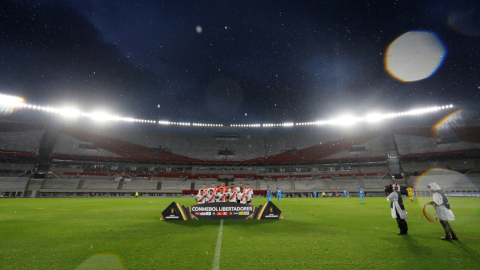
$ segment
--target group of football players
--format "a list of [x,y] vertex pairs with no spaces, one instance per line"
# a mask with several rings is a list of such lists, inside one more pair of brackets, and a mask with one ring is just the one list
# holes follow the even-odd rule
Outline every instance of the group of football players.
[[245,189],[240,182],[238,187],[235,187],[233,183],[232,183],[230,188],[226,187],[224,181],[220,186],[216,187],[215,183],[212,183],[211,188],[206,188],[206,184],[203,184],[196,197],[197,204],[213,203],[222,202],[231,202],[252,205],[253,191],[247,182]]

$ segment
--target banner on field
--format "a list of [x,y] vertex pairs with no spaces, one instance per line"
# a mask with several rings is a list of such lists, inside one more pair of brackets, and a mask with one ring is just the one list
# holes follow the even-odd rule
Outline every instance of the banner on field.
[[259,211],[256,214],[256,219],[283,219],[283,216],[281,216],[281,212],[271,201],[267,203],[260,207]]
[[215,203],[199,204],[188,207],[177,204],[179,203],[172,202],[162,213],[161,220],[201,220],[224,219],[282,219],[281,212],[271,201],[257,207],[250,205],[229,202],[219,203]]
[[186,211],[185,207],[177,203],[173,202],[162,212],[162,215],[161,220],[189,220],[188,212]]
[[237,203],[224,202],[226,203],[211,203],[194,205],[189,207],[190,212],[192,219],[202,220],[203,219],[253,219],[256,208],[255,206]]

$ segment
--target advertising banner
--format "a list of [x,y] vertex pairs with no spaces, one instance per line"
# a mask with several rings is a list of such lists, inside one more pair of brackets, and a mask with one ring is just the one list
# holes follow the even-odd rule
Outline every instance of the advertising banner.
[[467,197],[480,198],[480,193],[466,192],[457,192],[453,193],[445,193],[445,196],[448,197]]
[[192,219],[196,219],[200,220],[205,219],[253,219],[256,208],[255,206],[236,203],[225,202],[223,203],[211,203],[194,205],[189,207],[190,214]]
[[271,201],[258,207],[237,203],[223,202],[225,203],[215,203],[199,204],[188,207],[172,202],[162,213],[161,220],[201,220],[224,219],[257,219],[255,220],[264,219],[282,219],[281,212]]

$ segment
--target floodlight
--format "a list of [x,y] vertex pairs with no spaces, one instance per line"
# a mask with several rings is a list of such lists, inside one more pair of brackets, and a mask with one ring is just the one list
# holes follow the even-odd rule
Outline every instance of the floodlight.
[[365,120],[368,122],[377,122],[383,120],[385,117],[383,115],[377,114],[370,114],[365,116]]
[[59,113],[64,117],[77,117],[81,115],[80,111],[76,109],[72,108],[62,108],[64,109],[60,109],[58,113]]
[[331,120],[330,123],[336,125],[345,126],[349,126],[361,121],[364,121],[364,118],[362,117],[344,116],[343,117]]

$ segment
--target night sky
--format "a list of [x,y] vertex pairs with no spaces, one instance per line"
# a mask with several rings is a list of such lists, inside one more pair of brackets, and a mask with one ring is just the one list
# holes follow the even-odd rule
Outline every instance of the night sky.
[[[85,111],[103,110],[116,114],[146,119],[214,123],[262,123],[292,121],[301,122],[327,118],[345,112],[365,114],[374,109],[385,111],[400,111],[419,106],[454,104],[468,110],[479,110],[480,99],[480,2],[452,0],[350,1],[147,1],[92,1],[16,1],[2,0],[0,6],[0,93],[22,96],[29,103],[59,107],[73,106]],[[416,82],[400,82],[385,71],[384,60],[387,46],[401,35],[414,30],[433,31],[443,42],[448,51],[442,66],[430,77]]]

